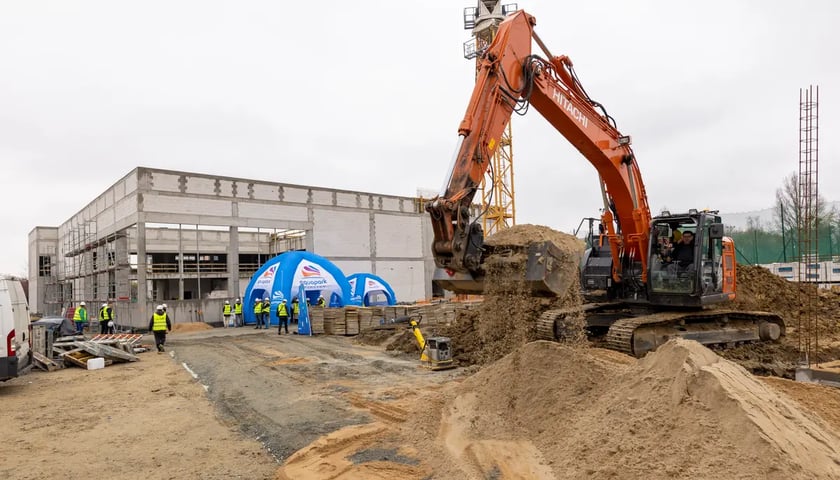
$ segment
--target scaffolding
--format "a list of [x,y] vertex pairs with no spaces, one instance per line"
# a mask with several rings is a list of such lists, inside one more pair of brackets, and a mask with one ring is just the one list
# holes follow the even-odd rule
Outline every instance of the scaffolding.
[[799,167],[797,191],[797,226],[799,253],[798,281],[806,284],[800,290],[800,299],[801,305],[797,327],[799,334],[799,350],[804,364],[819,363],[819,325],[817,319],[818,306],[819,256],[818,242],[819,212],[819,194],[818,190],[819,170],[818,160],[819,154],[819,86],[810,86],[806,89],[800,89]]
[[99,237],[96,222],[89,220],[78,221],[71,220],[67,229],[59,239],[58,251],[46,277],[45,284],[45,302],[50,314],[58,314],[68,307],[77,305],[82,301],[91,302],[124,301],[129,299],[128,292],[129,285],[128,270],[129,261],[127,236],[120,232],[112,233]]

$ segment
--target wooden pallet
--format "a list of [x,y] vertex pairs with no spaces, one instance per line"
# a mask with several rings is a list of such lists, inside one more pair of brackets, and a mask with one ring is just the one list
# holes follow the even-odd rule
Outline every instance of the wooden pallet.
[[[78,366],[82,368],[87,369],[88,368],[87,361],[91,359],[98,358],[97,356],[85,351],[77,351],[71,352],[63,356],[64,360],[66,364]],[[105,367],[114,363],[112,359],[105,358]]]
[[325,334],[324,313],[324,308],[309,308],[309,314],[310,326],[312,334]]
[[70,340],[63,340],[69,337],[62,337],[62,341],[53,343],[53,351],[61,357],[66,364],[79,366],[83,368],[87,368],[86,361],[91,358],[101,357],[105,359],[105,364],[109,365],[116,362],[131,362],[139,360],[134,353],[134,347],[124,342],[119,343],[115,346],[111,346],[101,342],[95,342],[84,340],[76,340],[71,338]]
[[33,365],[36,367],[48,372],[56,370],[62,368],[62,365],[55,362],[51,359],[36,351],[33,351]]
[[359,322],[359,313],[357,307],[348,307],[344,309],[344,313],[345,335],[355,335],[359,334],[360,327]]

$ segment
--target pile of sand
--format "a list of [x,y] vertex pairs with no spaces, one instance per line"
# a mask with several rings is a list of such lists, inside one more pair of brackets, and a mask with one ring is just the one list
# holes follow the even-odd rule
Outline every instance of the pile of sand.
[[[801,318],[805,327],[805,318],[810,315],[816,322],[817,333],[827,339],[834,340],[840,339],[840,329],[837,322],[840,317],[840,292],[827,289],[818,289],[814,284],[804,284],[788,281],[759,266],[737,265],[736,299],[730,307],[741,310],[759,310],[772,312],[783,316],[789,327],[796,327]],[[816,298],[816,304],[802,306],[802,300],[809,296]],[[796,337],[796,329],[792,328],[791,333]]]
[[[840,438],[820,418],[803,413],[794,402],[754,378],[741,367],[718,356],[696,342],[675,339],[636,363],[619,363],[595,349],[577,349],[551,342],[528,343],[463,382],[445,417],[443,433],[450,452],[456,459],[466,451],[480,452],[492,447],[494,442],[501,442],[530,458],[532,478],[552,478],[537,474],[549,466],[556,478],[840,478]],[[503,457],[474,455],[480,465],[469,466],[486,472],[511,470],[516,465],[501,465],[506,461]],[[457,438],[447,432],[458,432]]]
[[[584,245],[582,241],[571,235],[556,231],[544,226],[524,224],[503,230],[487,238],[485,242],[505,254],[491,256],[485,264],[485,289],[482,303],[475,309],[456,310],[456,320],[449,326],[437,325],[421,326],[424,336],[445,336],[451,338],[453,357],[460,366],[465,366],[488,363],[496,360],[524,344],[536,339],[536,321],[544,310],[572,307],[581,304],[579,277],[576,273]],[[551,241],[560,251],[560,263],[554,267],[572,272],[566,294],[558,297],[546,297],[534,296],[525,281],[527,248],[530,244]],[[419,349],[412,333],[407,329],[403,334],[387,339],[386,350],[412,354],[418,353]],[[570,330],[581,331],[580,337],[573,340],[584,341],[583,322],[580,318],[578,328],[570,324]],[[508,251],[506,247],[515,247],[513,252]]]
[[[490,258],[485,265],[486,270],[484,300],[477,310],[458,311],[458,317],[453,325],[436,333],[453,338],[453,356],[461,365],[482,364],[496,360],[522,345],[536,339],[536,321],[544,310],[580,305],[582,299],[579,293],[580,285],[577,275],[571,278],[566,294],[555,298],[534,297],[524,280],[527,254],[521,253],[497,259]],[[575,273],[585,244],[575,237],[541,225],[517,225],[494,234],[485,240],[486,244],[495,247],[505,246],[526,247],[532,243],[550,241],[560,249],[563,266],[555,266]]]
[[[819,345],[819,352],[810,360],[817,362],[840,358],[840,292],[824,289],[818,289],[813,285],[790,282],[759,266],[737,265],[736,298],[734,302],[722,304],[718,308],[731,308],[744,311],[765,311],[779,314],[785,320],[787,335],[778,343],[762,343],[745,345],[719,351],[720,355],[737,362],[754,373],[792,378],[796,366],[804,358],[805,340],[810,337],[813,346]],[[801,302],[807,295],[817,298],[815,304],[803,307]],[[809,316],[813,322],[811,330],[807,330]]]
[[184,333],[191,332],[208,330],[212,330],[214,328],[206,323],[200,322],[192,322],[190,323],[176,323],[172,327],[171,333]]

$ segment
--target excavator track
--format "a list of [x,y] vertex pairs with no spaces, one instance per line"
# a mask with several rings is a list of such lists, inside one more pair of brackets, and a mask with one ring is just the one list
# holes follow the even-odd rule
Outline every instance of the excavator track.
[[573,315],[583,315],[587,317],[587,327],[605,327],[603,320],[596,320],[597,314],[611,309],[617,318],[609,326],[604,342],[604,347],[640,358],[672,338],[679,337],[695,340],[705,345],[733,345],[743,343],[775,341],[785,334],[785,323],[779,315],[766,312],[744,312],[728,310],[708,310],[693,312],[656,312],[644,314],[633,313],[629,310],[623,313],[621,304],[591,304],[575,309],[550,310],[543,313],[537,321],[537,338],[544,340],[561,340],[572,337],[572,332],[564,333],[565,328],[573,328],[573,324],[566,325],[565,319]]
[[648,315],[637,317],[624,318],[617,321],[610,327],[605,340],[607,348],[621,352],[633,356],[639,356],[634,353],[633,346],[634,333],[640,328],[645,327],[650,327],[656,325],[669,325],[683,317],[683,313],[673,313],[666,315],[660,314]]
[[587,312],[595,311],[610,304],[593,303],[574,308],[552,310],[548,310],[542,313],[538,319],[536,325],[536,335],[538,339],[551,341],[560,340],[567,338],[576,338],[579,333],[566,330],[568,329],[579,329],[582,322],[576,321],[568,324],[564,321],[570,316],[585,316]]

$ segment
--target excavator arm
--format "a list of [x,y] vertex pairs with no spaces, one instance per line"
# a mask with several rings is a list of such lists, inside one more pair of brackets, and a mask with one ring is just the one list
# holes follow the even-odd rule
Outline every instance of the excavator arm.
[[[640,280],[644,284],[646,280],[649,244],[650,212],[642,179],[628,137],[622,136],[602,107],[588,96],[575,75],[572,63],[567,56],[552,56],[534,31],[535,18],[521,10],[503,20],[494,40],[482,56],[475,86],[465,116],[458,129],[459,140],[448,176],[439,195],[426,205],[432,220],[434,236],[432,250],[437,266],[451,273],[481,274],[483,234],[478,223],[470,220],[470,207],[476,191],[488,169],[503,133],[514,112],[523,114],[530,104],[573,145],[577,148],[599,173],[604,207],[602,217],[613,260],[612,277],[618,284],[624,280],[623,266],[641,263]],[[539,45],[548,60],[532,54],[532,40]]]

